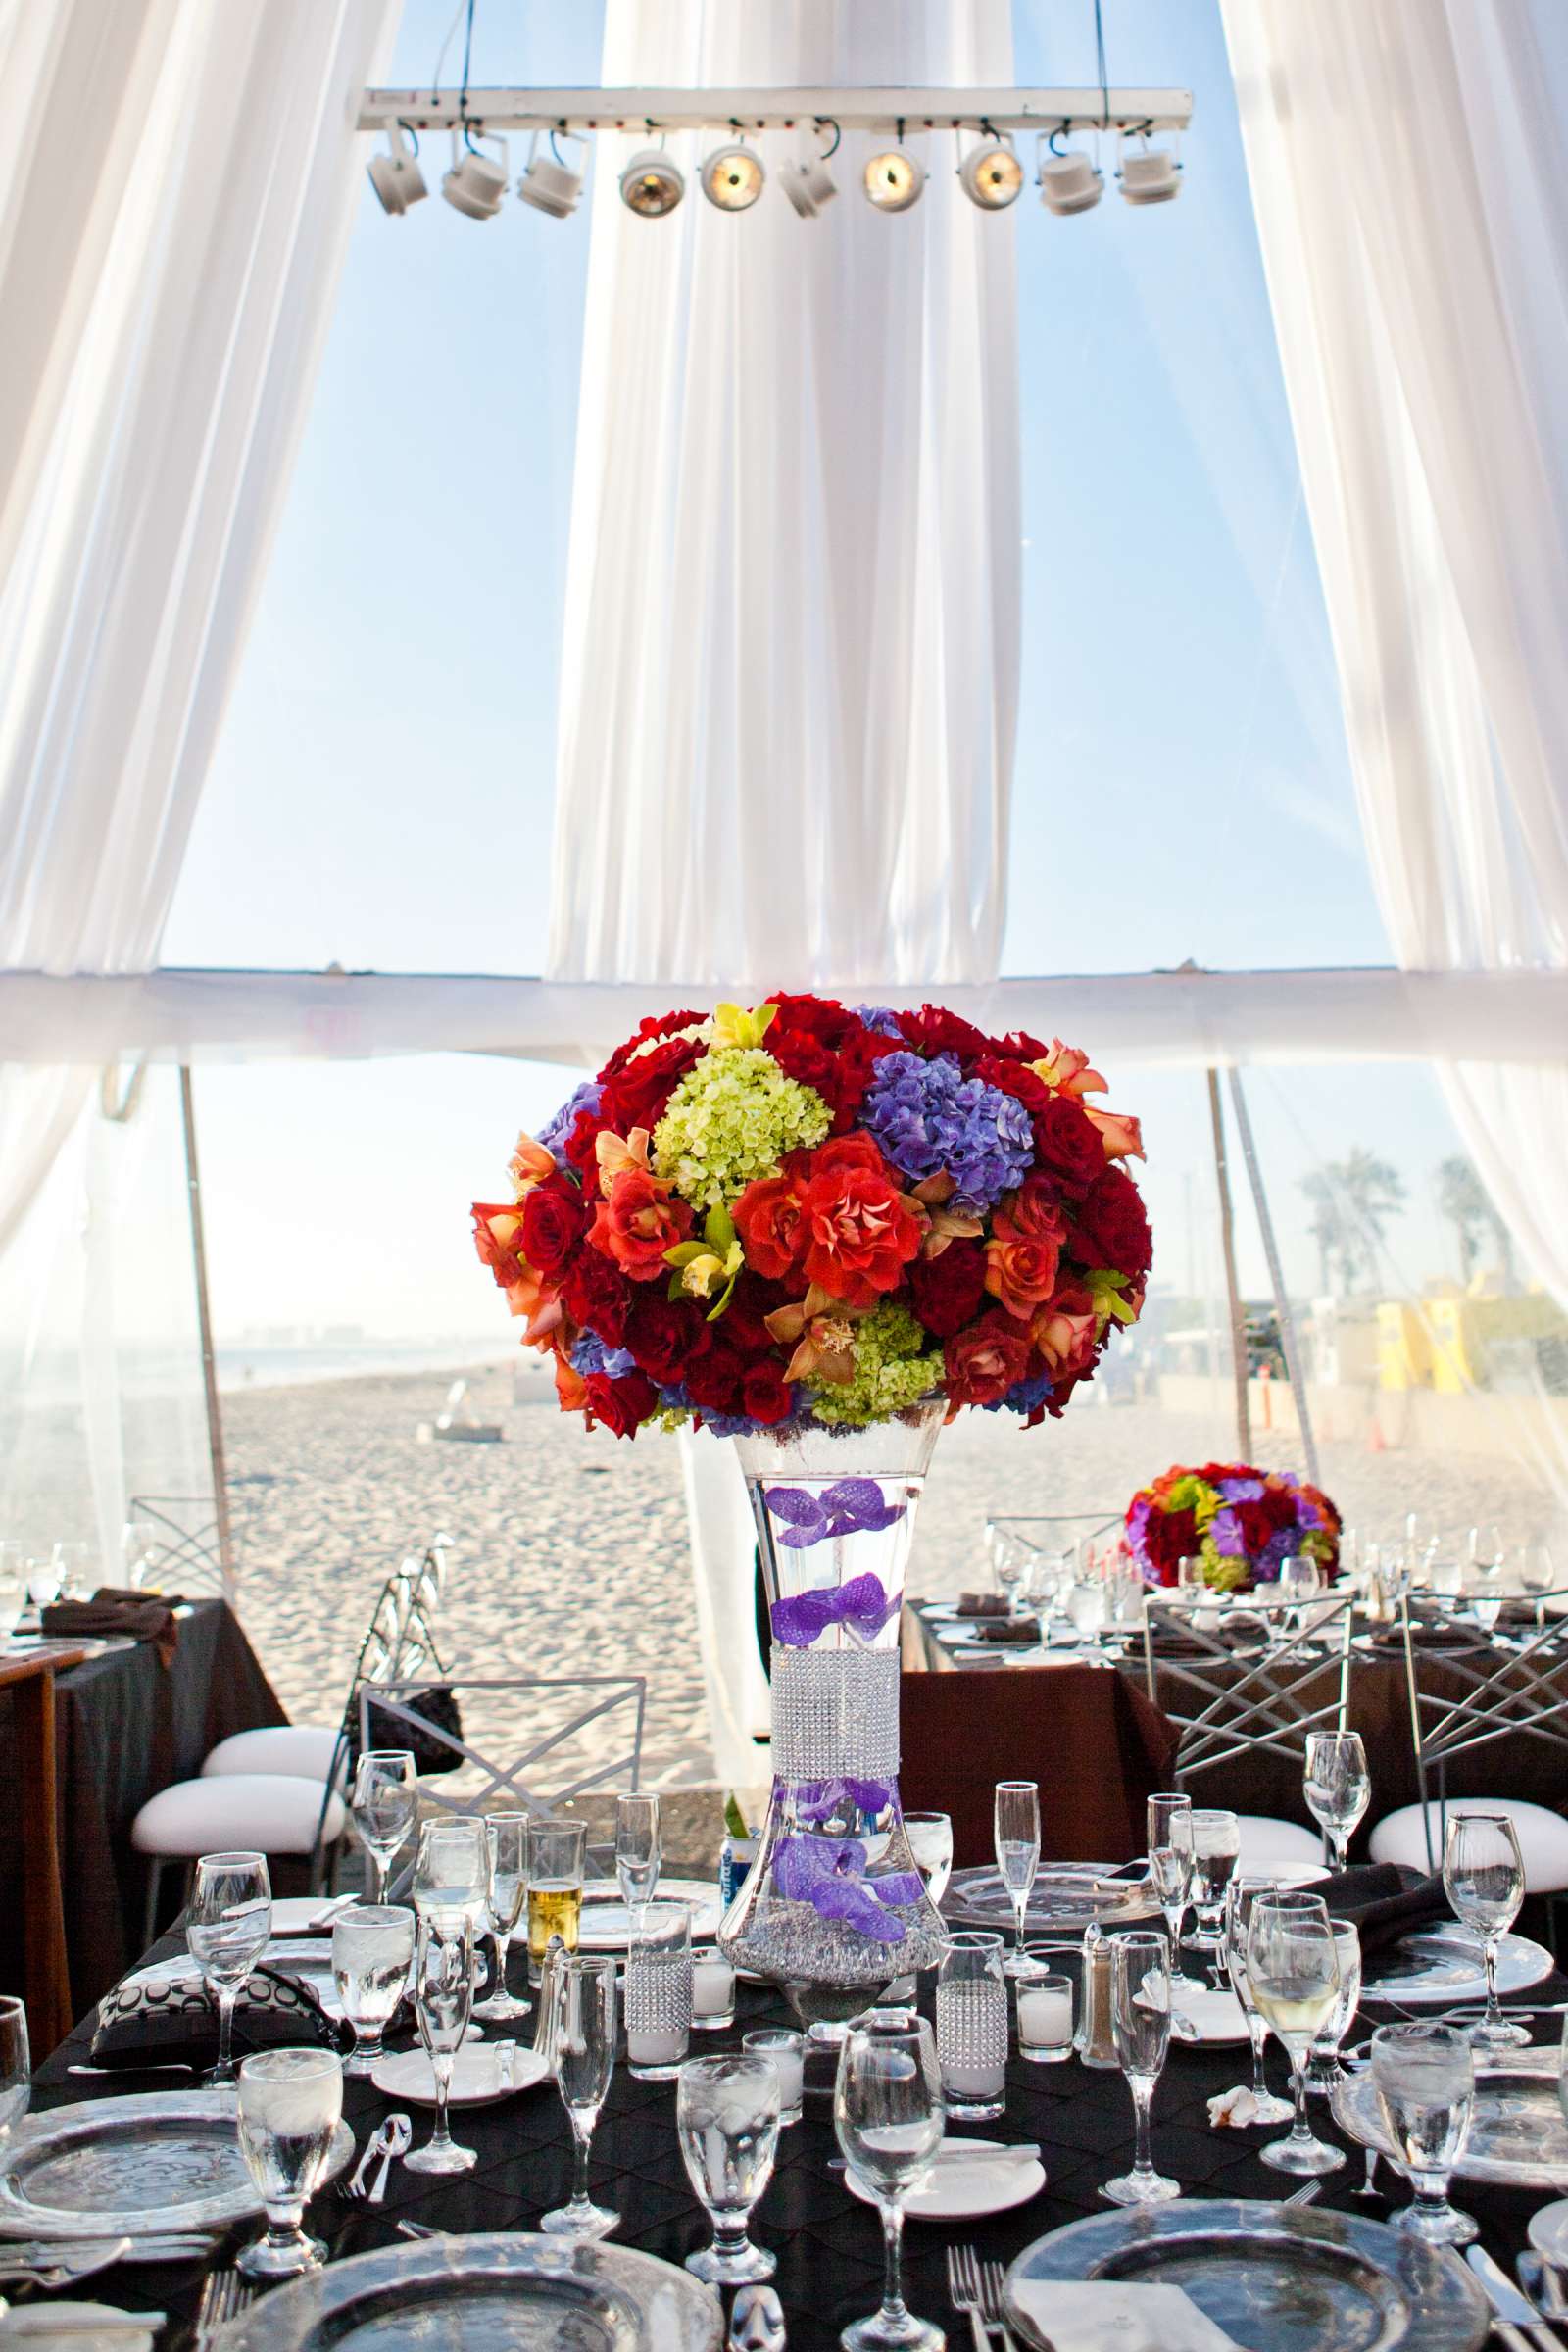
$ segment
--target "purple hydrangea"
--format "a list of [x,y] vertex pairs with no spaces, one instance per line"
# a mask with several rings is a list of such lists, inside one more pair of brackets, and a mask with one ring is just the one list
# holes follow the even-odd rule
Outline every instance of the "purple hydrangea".
[[896,1016],[889,1007],[861,1006],[856,1008],[858,1017],[868,1030],[887,1037],[903,1039],[903,1033]]
[[1015,1098],[978,1079],[964,1079],[957,1057],[945,1053],[929,1060],[909,1052],[883,1056],[863,1102],[862,1121],[890,1162],[916,1183],[943,1170],[956,1183],[952,1206],[978,1215],[1022,1182],[1033,1164],[1033,1134],[1028,1112]]
[[601,1105],[603,1089],[595,1081],[584,1081],[543,1129],[538,1140],[552,1154],[561,1169],[570,1166],[564,1152],[564,1145],[572,1133],[579,1113],[585,1109],[597,1117]]
[[570,1361],[574,1370],[584,1378],[601,1373],[612,1379],[624,1378],[637,1369],[635,1357],[626,1349],[610,1348],[593,1331],[583,1331],[573,1345]]
[[990,1411],[996,1411],[1005,1408],[1022,1415],[1027,1414],[1044,1405],[1051,1395],[1054,1384],[1053,1377],[1042,1374],[1026,1378],[1017,1383],[1001,1398],[983,1408]]

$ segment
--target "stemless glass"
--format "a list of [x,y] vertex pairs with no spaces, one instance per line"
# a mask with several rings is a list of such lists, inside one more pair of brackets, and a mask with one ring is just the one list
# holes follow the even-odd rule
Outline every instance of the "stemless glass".
[[1443,1869],[1444,1887],[1455,1916],[1483,1939],[1487,1994],[1485,2016],[1470,2031],[1472,2041],[1494,2047],[1527,2044],[1531,2038],[1528,2030],[1508,2020],[1500,2007],[1496,1987],[1496,1967],[1499,1943],[1518,1914],[1525,1894],[1525,1873],[1514,1827],[1507,1815],[1467,1812],[1449,1817]]
[[1348,1840],[1369,1807],[1371,1791],[1366,1755],[1360,1735],[1350,1732],[1315,1732],[1306,1736],[1304,1792],[1306,1805],[1330,1840],[1335,1868],[1345,1870]]
[[1449,2178],[1468,2137],[1474,2107],[1474,2060],[1470,2041],[1461,2029],[1440,2023],[1413,2023],[1381,2027],[1372,2037],[1372,2073],[1379,2108],[1414,2189],[1414,2202],[1394,2218],[1394,2227],[1429,2242],[1452,2245],[1469,2243],[1479,2234],[1475,2221],[1448,2204]]
[[412,1884],[415,1910],[452,1928],[460,1919],[467,1924],[471,1940],[483,1932],[488,1913],[489,1886],[489,1846],[483,1818],[465,1816],[441,1820],[428,1820],[421,1826]]
[[840,2342],[851,2352],[940,2352],[946,2339],[941,2328],[915,2318],[903,2300],[902,2242],[905,2199],[928,2178],[944,2136],[945,2111],[936,2047],[929,2024],[905,2012],[888,2011],[851,2028],[841,2047],[834,2092],[834,2130],[846,2163],[873,2194],[882,2217],[885,2246],[885,2287],[880,2310],[843,2329]]
[[588,2195],[589,2163],[595,2127],[612,2076],[617,2036],[616,1964],[612,1955],[576,1954],[564,1947],[552,1956],[561,1981],[553,1989],[557,2027],[553,2053],[557,2085],[570,2124],[574,2148],[574,2175],[570,2201],[541,2217],[541,2231],[597,2240],[617,2227],[620,2217],[614,2211],[594,2205]]
[[408,1908],[355,1905],[333,1925],[331,1946],[332,1971],[340,2004],[355,2036],[355,2050],[342,2069],[348,2077],[368,2077],[381,2058],[383,2034],[407,1990],[415,1943],[415,1916]]
[[1223,1909],[1228,1886],[1237,1869],[1240,1851],[1239,1825],[1234,1811],[1199,1808],[1190,1815],[1193,1848],[1192,1899],[1198,1919],[1188,1947],[1201,1949],[1217,1961],[1224,1952]]
[[[1192,1825],[1193,1800],[1185,1793],[1161,1792],[1147,1799],[1147,1836],[1150,1879],[1165,1919],[1174,1964],[1181,1952],[1181,1925],[1189,1901],[1193,1869]],[[1173,1978],[1173,1987],[1178,1993],[1200,1988],[1182,1975]]]
[[303,2232],[304,2207],[321,2180],[341,2116],[343,2074],[336,2052],[312,2048],[282,2048],[249,2055],[238,2070],[237,2137],[244,2164],[263,2201],[269,2227],[264,2237],[239,2253],[236,2266],[249,2276],[267,2279],[286,2278],[316,2267],[325,2259],[326,2246]]
[[661,1801],[656,1794],[622,1793],[616,1797],[615,1836],[615,1864],[621,1895],[629,1913],[654,1899],[662,1864]]
[[1023,1947],[1028,1901],[1039,1864],[1041,1832],[1037,1782],[1019,1780],[997,1783],[994,1803],[994,1843],[1000,1875],[1012,1903],[1016,1924],[1015,1947],[1004,1963],[1006,1974],[1015,1975],[1024,1972]]
[[186,1921],[187,1946],[220,2012],[220,2042],[217,2063],[205,2080],[209,2085],[233,2081],[232,2029],[236,2000],[271,1934],[271,1894],[267,1858],[259,1852],[237,1851],[206,1855],[198,1859]]
[[530,1976],[537,1982],[551,1937],[557,1936],[569,1953],[578,1947],[587,1836],[585,1823],[534,1818],[529,1828],[527,1912]]
[[508,1984],[508,1962],[511,1945],[523,1916],[526,1897],[529,1816],[524,1810],[493,1813],[485,1817],[488,1868],[486,1925],[493,1941],[496,1957],[494,1984],[488,1996],[474,2005],[473,2016],[492,2022],[510,2022],[528,2016],[531,2004],[511,1994]]
[[687,2176],[713,2228],[713,2243],[685,2257],[685,2267],[707,2282],[720,2286],[771,2278],[777,2266],[773,2253],[752,2244],[747,2234],[751,2214],[772,2176],[780,2126],[781,2096],[779,2073],[774,2061],[763,2053],[745,2051],[691,2060],[680,2071],[676,2106],[678,2139]]
[[371,1859],[375,1874],[373,1900],[377,1906],[384,1904],[391,1865],[414,1826],[417,1805],[417,1770],[413,1752],[406,1749],[367,1750],[359,1758],[351,1798],[351,1809],[360,1840]]
[[1314,2137],[1307,2123],[1305,2067],[1312,2044],[1331,2017],[1339,1990],[1339,1968],[1334,1935],[1324,1903],[1315,1896],[1279,1892],[1254,1896],[1249,1925],[1247,1968],[1255,2006],[1288,2051],[1292,2067],[1294,2124],[1289,2137],[1266,2145],[1259,2153],[1262,2163],[1290,2174],[1320,2175],[1342,2168],[1346,2160],[1340,2151]]
[[1135,2118],[1135,2159],[1131,2171],[1102,2184],[1101,2194],[1116,2204],[1144,2205],[1171,2201],[1183,2195],[1178,2182],[1155,2172],[1150,2155],[1152,2095],[1167,2059],[1170,2031],[1170,1951],[1166,1936],[1156,1932],[1139,1932],[1112,1937],[1111,2015],[1116,2054],[1132,2095]]
[[415,1969],[415,2004],[419,2035],[431,2064],[436,2092],[436,2123],[430,2141],[403,2158],[407,2170],[436,2174],[465,2173],[473,2167],[477,2152],[451,2139],[448,2107],[455,2056],[465,2040],[471,2015],[474,1936],[470,1918],[461,1910],[422,1909],[418,1912]]
[[1329,2097],[1347,2078],[1337,2055],[1359,2003],[1362,1972],[1358,1928],[1351,1922],[1331,1917],[1340,1984],[1331,2017],[1314,2041],[1307,2071],[1307,2086],[1310,2093]]
[[19,1996],[0,1995],[0,2143],[24,2116],[30,2103],[30,2048],[24,2003]]
[[1252,2055],[1251,2093],[1257,2105],[1252,2122],[1263,2124],[1291,2121],[1293,2106],[1269,2092],[1266,2082],[1265,2051],[1268,2028],[1253,1999],[1247,1965],[1247,1943],[1252,1905],[1259,1895],[1276,1893],[1274,1882],[1237,1877],[1227,1889],[1226,1920],[1226,1959],[1232,1987],[1246,2019]]

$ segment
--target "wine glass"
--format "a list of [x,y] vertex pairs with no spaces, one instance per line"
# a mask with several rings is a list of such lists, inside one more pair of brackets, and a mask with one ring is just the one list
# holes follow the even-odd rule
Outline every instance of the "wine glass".
[[31,2073],[29,2041],[24,2002],[18,1996],[0,1995],[0,2144],[26,2113],[30,2102]]
[[1307,2070],[1308,2092],[1330,2097],[1347,2078],[1337,2055],[1361,1998],[1362,1964],[1358,1928],[1353,1922],[1331,1917],[1340,1982],[1332,2014],[1313,2043]]
[[122,1533],[122,1566],[126,1585],[132,1590],[140,1591],[147,1572],[156,1560],[159,1542],[159,1532],[156,1523],[144,1517],[133,1516],[124,1522]]
[[616,1797],[615,1834],[615,1864],[622,1898],[629,1914],[654,1899],[662,1864],[661,1803],[657,1794],[623,1793]]
[[53,1544],[51,1565],[59,1580],[56,1593],[69,1599],[85,1598],[97,1578],[98,1549],[96,1545],[85,1542],[60,1540]]
[[232,2025],[237,1998],[271,1936],[271,1894],[267,1858],[259,1852],[238,1851],[209,1854],[198,1859],[186,1921],[187,1946],[219,2010],[220,2039],[217,2063],[205,2080],[209,2086],[233,2081]]
[[1308,1808],[1330,1840],[1336,1869],[1345,1870],[1348,1841],[1368,1808],[1371,1791],[1367,1761],[1361,1736],[1352,1732],[1309,1732],[1305,1744],[1304,1797]]
[[1473,2042],[1494,2047],[1527,2044],[1531,2038],[1527,2030],[1505,2018],[1496,1993],[1496,1967],[1499,1943],[1519,1912],[1525,1893],[1525,1872],[1514,1827],[1507,1815],[1467,1812],[1449,1816],[1443,1870],[1444,1887],[1455,1916],[1483,1939],[1487,1993],[1486,2013],[1470,2031]]
[[1451,2208],[1447,2193],[1451,2174],[1468,2137],[1474,2108],[1474,2060],[1470,2042],[1462,2030],[1446,2024],[1421,2022],[1381,2027],[1371,2042],[1372,2076],[1381,2115],[1415,2190],[1413,2204],[1393,2218],[1393,2226],[1432,2244],[1467,2244],[1479,2234],[1474,2219]]
[[597,2240],[617,2227],[620,2217],[615,2211],[594,2205],[587,2194],[592,2138],[612,2075],[617,2037],[616,1964],[613,1956],[568,1952],[563,1945],[551,1954],[552,1983],[544,1995],[552,2017],[552,2055],[557,2084],[572,2132],[574,2151],[573,2186],[569,2203],[544,2214],[538,2227],[546,2233]]
[[1262,2148],[1259,2159],[1271,2168],[1293,2174],[1319,2175],[1344,2167],[1344,2154],[1313,2136],[1307,2122],[1305,2067],[1313,2042],[1331,2018],[1339,1989],[1339,1968],[1334,1934],[1324,1903],[1315,1896],[1275,1891],[1253,1897],[1248,1936],[1247,1969],[1255,2006],[1287,2050],[1291,2061],[1295,2119],[1291,2134]]
[[238,2254],[237,2267],[250,2277],[271,2280],[294,2277],[324,2262],[327,2247],[302,2230],[304,2207],[321,2180],[341,2117],[343,2074],[337,2053],[316,2048],[279,2048],[250,2055],[238,2069],[237,2131],[241,2156],[267,2212],[267,2234]]
[[1535,1598],[1535,1619],[1538,1632],[1544,1628],[1544,1595],[1552,1591],[1556,1582],[1552,1553],[1548,1546],[1537,1544],[1527,1544],[1516,1547],[1512,1555],[1513,1571],[1521,1591]]
[[474,2004],[473,2016],[492,2022],[510,2022],[528,2016],[531,2004],[511,1994],[508,1985],[508,1961],[511,1944],[522,1920],[526,1898],[529,1815],[523,1811],[507,1811],[485,1816],[488,1867],[486,1928],[493,1940],[496,1957],[494,1986],[487,1998]]
[[1166,1936],[1156,1931],[1121,1935],[1112,1939],[1111,2021],[1115,2052],[1132,2094],[1136,2132],[1134,2164],[1130,2172],[1102,2184],[1101,2194],[1116,2204],[1141,2206],[1171,2201],[1183,2195],[1178,2182],[1155,2172],[1150,2151],[1152,2095],[1166,2061],[1170,2033],[1170,1948]]
[[1236,1813],[1223,1809],[1196,1808],[1190,1817],[1193,1845],[1192,1898],[1197,1916],[1191,1945],[1208,1953],[1216,1982],[1224,1947],[1223,1906],[1227,1887],[1236,1871],[1240,1852],[1240,1832]]
[[1028,1972],[1023,1950],[1027,1907],[1040,1857],[1041,1832],[1037,1782],[1019,1780],[997,1783],[995,1789],[994,1820],[995,1850],[1001,1878],[1012,1903],[1016,1926],[1015,1948],[1003,1965],[1009,1976]]
[[361,1842],[371,1859],[375,1875],[373,1902],[383,1906],[392,1863],[414,1825],[417,1804],[417,1770],[413,1751],[404,1749],[363,1751],[358,1762],[350,1806]]
[[[1193,1800],[1184,1793],[1162,1792],[1148,1798],[1146,1817],[1150,1878],[1165,1919],[1174,1961],[1181,1952],[1181,1927],[1189,1899],[1193,1870],[1192,1824]],[[1172,1980],[1176,1991],[1201,1989],[1195,1983],[1179,1975]]]
[[1024,1550],[1010,1531],[995,1520],[987,1520],[985,1530],[985,1541],[994,1578],[999,1591],[1006,1602],[1009,1617],[1016,1613],[1017,1591],[1027,1565]]
[[1176,1592],[1181,1601],[1192,1603],[1207,1595],[1209,1590],[1205,1562],[1201,1555],[1184,1555],[1177,1562]]
[[455,2058],[465,2039],[472,2011],[473,1929],[471,1918],[460,1909],[419,1909],[415,1958],[414,1992],[418,2034],[431,2064],[436,2093],[436,2124],[430,2140],[402,2159],[408,2171],[445,2175],[469,2171],[476,2161],[476,2151],[454,2141],[449,2132],[448,2109]]
[[884,2225],[885,2283],[881,2309],[842,2330],[841,2341],[849,2352],[940,2352],[946,2339],[941,2328],[916,2319],[903,2299],[902,2241],[905,2198],[928,2179],[944,2136],[946,2117],[935,2042],[930,2025],[906,2011],[884,2011],[852,2027],[841,2047],[834,2092],[834,2129],[844,2160],[874,2196]]
[[340,2005],[355,2036],[355,2051],[343,2066],[346,2076],[368,2077],[382,2056],[382,2036],[407,1990],[415,1943],[415,1915],[407,1908],[356,1905],[333,1924],[331,1945],[332,1972]]
[[426,1821],[421,1827],[412,1884],[415,1910],[450,1924],[461,1918],[466,1921],[472,1937],[483,1932],[488,1915],[490,1866],[488,1837],[483,1817],[461,1817]]
[[781,2086],[777,2065],[766,2055],[747,2051],[689,2060],[680,2070],[676,2107],[678,2137],[686,2173],[713,2227],[713,2243],[686,2257],[684,2266],[705,2281],[720,2286],[771,2278],[777,2266],[773,2253],[752,2244],[747,2233],[751,2213],[772,2176],[780,2126]]
[[1246,2020],[1252,2053],[1251,2093],[1258,2106],[1252,2121],[1259,2123],[1289,2122],[1293,2108],[1270,2092],[1266,2082],[1265,2050],[1268,2028],[1253,1999],[1247,1965],[1247,1943],[1252,1906],[1258,1895],[1277,1891],[1273,1881],[1235,1877],[1226,1892],[1226,1959],[1232,1987]]

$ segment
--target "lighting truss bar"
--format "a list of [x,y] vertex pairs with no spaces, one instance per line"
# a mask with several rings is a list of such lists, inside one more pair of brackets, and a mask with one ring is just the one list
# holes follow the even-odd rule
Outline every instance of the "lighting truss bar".
[[1191,91],[1167,88],[850,88],[652,89],[470,87],[466,98],[457,90],[367,89],[357,127],[376,132],[401,120],[422,130],[466,122],[488,130],[620,131],[628,134],[730,127],[750,131],[795,127],[820,120],[886,137],[988,125],[996,130],[1025,133],[1079,128],[1180,130],[1188,126],[1194,106]]

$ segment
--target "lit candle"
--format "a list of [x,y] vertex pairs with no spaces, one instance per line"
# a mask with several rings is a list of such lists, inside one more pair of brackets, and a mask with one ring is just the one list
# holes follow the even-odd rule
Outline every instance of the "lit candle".
[[944,2062],[942,2066],[943,2088],[956,2099],[976,2102],[997,2100],[1004,2094],[1004,2066],[1000,2062],[991,2065]]
[[1070,2041],[1072,2030],[1071,1994],[1064,1991],[1021,1988],[1018,1995],[1018,2016],[1020,2040],[1036,2046],[1054,2046]]
[[695,1958],[693,1965],[693,2020],[708,2029],[728,2023],[733,2016],[735,1980],[733,1968],[721,1954],[713,1953]]
[[674,2063],[685,2057],[689,2044],[688,2034],[682,2030],[671,2027],[628,2030],[627,2040],[628,2061],[634,2066],[662,2066]]

